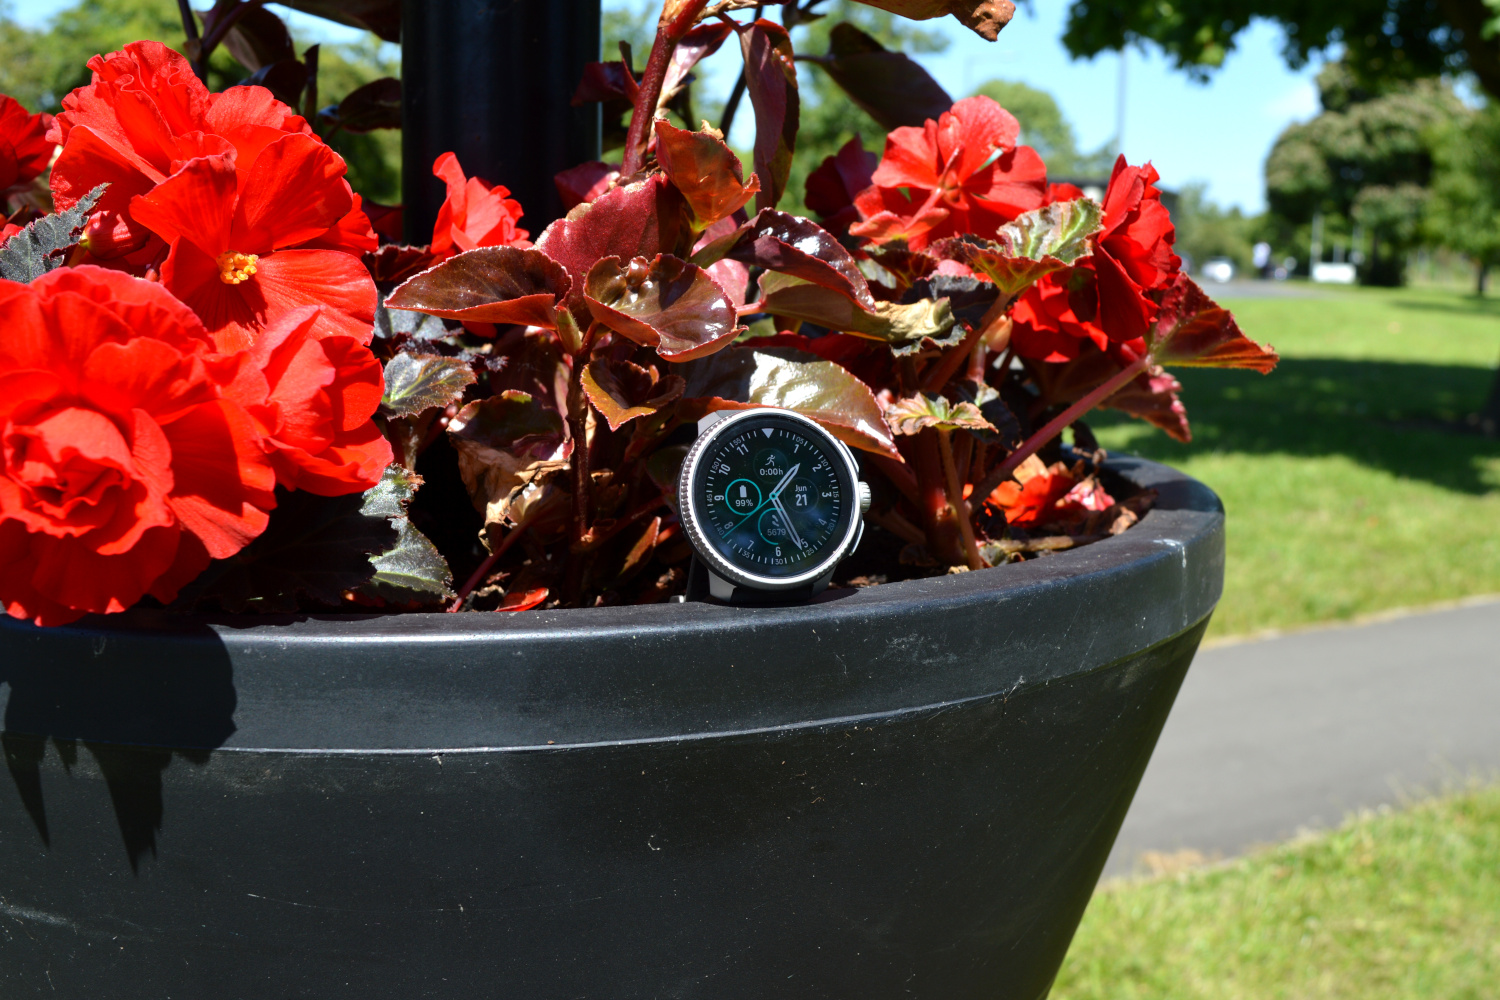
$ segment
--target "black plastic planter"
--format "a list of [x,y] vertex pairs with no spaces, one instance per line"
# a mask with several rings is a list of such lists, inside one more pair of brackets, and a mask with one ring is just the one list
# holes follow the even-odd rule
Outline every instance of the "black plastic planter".
[[1049,990],[1222,586],[1223,515],[1208,489],[1157,464],[1116,459],[1112,469],[1162,493],[1158,506],[1132,531],[1083,549],[1000,569],[829,595],[810,607],[751,609],[689,604],[581,611],[257,621],[133,628],[111,621],[45,632],[13,621],[0,628],[0,674],[9,780],[0,793],[0,995],[159,1000],[164,997],[573,1000],[829,998],[840,1000],[1035,1000]]

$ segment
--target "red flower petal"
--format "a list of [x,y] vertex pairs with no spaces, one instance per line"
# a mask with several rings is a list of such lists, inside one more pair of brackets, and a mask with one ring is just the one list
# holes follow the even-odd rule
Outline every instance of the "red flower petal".
[[130,204],[131,216],[169,243],[186,239],[212,258],[232,249],[249,254],[270,250],[270,245],[231,247],[231,223],[234,217],[237,189],[235,165],[226,155],[192,160],[171,176],[155,186],[149,193],[133,198]]
[[176,482],[170,503],[183,527],[198,537],[213,558],[225,558],[237,552],[263,531],[268,521],[266,512],[275,506],[274,494],[275,474],[260,447],[258,433],[249,415],[239,406],[224,399],[201,405],[163,428],[171,445]]
[[234,228],[235,250],[248,253],[292,247],[318,237],[339,223],[353,208],[352,192],[343,180],[346,164],[328,147],[314,137],[289,134],[266,146],[249,167],[241,165],[243,174]]

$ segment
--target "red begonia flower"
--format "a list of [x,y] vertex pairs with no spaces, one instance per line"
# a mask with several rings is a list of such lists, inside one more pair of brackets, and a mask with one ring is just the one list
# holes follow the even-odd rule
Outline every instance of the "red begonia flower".
[[306,249],[348,215],[352,197],[342,179],[343,163],[328,147],[311,136],[284,135],[264,147],[251,165],[237,169],[231,156],[196,158],[129,205],[132,216],[172,246],[160,274],[170,291],[197,312],[225,352],[246,349],[254,343],[258,333],[301,305],[323,305],[318,322],[318,334],[341,333],[367,344],[372,337],[377,295],[375,285],[360,258],[338,250]]
[[89,613],[120,612],[148,594],[167,602],[213,558],[231,557],[264,530],[276,480],[253,417],[222,393],[246,359],[221,355],[198,318],[158,285],[93,266],[58,269],[27,285],[0,280],[0,465],[0,604],[12,617],[59,625]]
[[523,213],[521,205],[508,197],[510,190],[502,185],[492,185],[478,178],[466,178],[456,156],[450,152],[438,157],[433,166],[433,174],[446,183],[447,193],[434,225],[431,252],[441,259],[483,246],[527,246],[528,231],[516,225]]
[[1103,230],[1098,238],[1100,249],[1117,264],[1135,285],[1144,290],[1164,289],[1181,269],[1181,259],[1171,250],[1176,234],[1168,210],[1161,203],[1161,192],[1154,185],[1160,175],[1149,162],[1144,167],[1130,167],[1122,155],[1117,161],[1104,200]]
[[51,124],[51,116],[43,113],[31,115],[17,101],[0,93],[0,205],[3,205],[5,189],[29,182],[42,174],[51,162],[56,146],[45,138]]
[[1029,288],[1017,301],[1012,310],[1013,325],[1010,344],[1019,356],[1043,362],[1056,363],[1071,361],[1077,358],[1084,342],[1090,342],[1102,349],[1109,347],[1109,336],[1097,322],[1097,294],[1094,275],[1085,265],[1073,269],[1048,275]]
[[0,246],[2,246],[9,238],[17,233],[21,232],[23,227],[7,222],[0,226]]
[[[142,41],[126,45],[122,51],[91,59],[92,81],[67,96],[47,138],[64,146],[51,175],[52,193],[59,209],[69,208],[101,182],[110,185],[91,219],[89,248],[97,257],[115,259],[142,250],[151,240],[151,231],[134,220],[128,208],[133,197],[147,193],[193,158],[233,153],[241,168],[249,167],[268,144],[290,133],[314,137],[306,122],[262,87],[240,86],[219,94],[210,93],[182,56],[158,42]],[[357,204],[349,205],[346,217],[332,222],[321,239],[326,247],[356,254],[376,248],[375,237]]]
[[869,187],[878,161],[874,155],[865,150],[859,136],[855,136],[833,156],[825,158],[821,165],[809,175],[805,184],[805,205],[820,217],[820,223],[825,230],[841,236],[847,233],[850,225],[859,221],[860,216],[854,202],[856,196]]
[[259,422],[280,485],[326,496],[363,492],[376,484],[394,457],[390,446],[372,419],[384,393],[383,370],[369,348],[354,338],[337,334],[318,337],[319,306],[308,306],[290,312],[260,334],[248,351],[258,378],[240,380],[230,395],[244,404]]
[[929,119],[923,127],[900,126],[888,135],[884,157],[872,176],[872,184],[854,200],[863,221],[851,226],[849,232],[880,242],[901,238],[913,249],[921,249],[935,239],[968,233],[989,236],[1020,214],[1043,206],[1046,192],[1046,168],[1032,148],[1016,145],[1020,126],[1014,117],[989,97],[976,96],[958,102],[936,122]]

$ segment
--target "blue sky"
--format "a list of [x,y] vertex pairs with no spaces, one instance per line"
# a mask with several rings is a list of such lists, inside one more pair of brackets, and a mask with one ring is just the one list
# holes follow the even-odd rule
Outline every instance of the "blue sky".
[[[1273,27],[1259,22],[1241,37],[1239,47],[1205,86],[1171,69],[1159,52],[1131,50],[1127,55],[1124,148],[1131,163],[1152,159],[1169,188],[1196,181],[1206,183],[1212,200],[1255,212],[1264,207],[1263,164],[1275,137],[1291,122],[1308,119],[1317,113],[1314,65],[1296,73],[1287,69],[1280,57],[1281,33]],[[1085,61],[1071,61],[1060,41],[1067,4],[1058,0],[1040,0],[1029,13],[1023,10],[995,43],[986,43],[949,19],[931,23],[953,40],[944,54],[918,57],[956,98],[992,77],[1019,80],[1052,93],[1076,128],[1082,149],[1097,148],[1115,136],[1120,57],[1112,54]],[[336,41],[359,37],[357,32],[278,8],[300,32]],[[10,10],[22,23],[37,24],[60,7],[57,0],[12,0]],[[728,72],[711,72],[711,83],[723,79]],[[726,50],[714,62],[735,56]]]

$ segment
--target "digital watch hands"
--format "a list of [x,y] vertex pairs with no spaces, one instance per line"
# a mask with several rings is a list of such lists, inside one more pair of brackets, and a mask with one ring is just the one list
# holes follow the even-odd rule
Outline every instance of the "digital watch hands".
[[697,555],[689,584],[690,596],[704,592],[720,600],[740,604],[784,603],[808,599],[827,587],[840,560],[855,549],[863,533],[863,514],[869,503],[868,487],[858,479],[858,467],[850,450],[814,421],[788,409],[761,408],[711,415],[699,422],[699,437],[685,458],[677,491],[684,530]]

